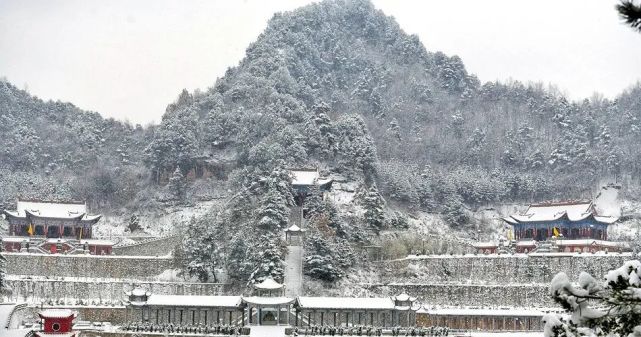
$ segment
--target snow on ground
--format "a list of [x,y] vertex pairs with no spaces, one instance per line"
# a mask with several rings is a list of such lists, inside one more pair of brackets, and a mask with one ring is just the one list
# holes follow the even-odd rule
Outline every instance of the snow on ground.
[[354,200],[355,193],[358,187],[358,183],[353,181],[345,182],[341,182],[335,181],[332,185],[332,189],[328,193],[329,198],[337,205],[342,206],[342,205],[351,204]]
[[[140,225],[149,236],[164,236],[173,234],[184,224],[188,223],[193,218],[197,218],[207,213],[213,207],[220,203],[222,200],[214,200],[197,202],[194,206],[169,207],[155,212],[142,212],[137,214],[140,220]],[[128,241],[122,243],[134,243],[125,237],[132,234],[125,233],[129,220],[130,213],[123,216],[112,216],[106,215],[93,227],[94,237],[109,238],[123,237]]]

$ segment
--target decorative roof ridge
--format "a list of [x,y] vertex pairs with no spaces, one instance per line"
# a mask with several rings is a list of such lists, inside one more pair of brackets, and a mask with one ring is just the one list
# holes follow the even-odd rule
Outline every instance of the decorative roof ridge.
[[542,207],[561,206],[578,205],[589,204],[593,204],[592,200],[586,199],[580,199],[576,200],[556,201],[546,201],[537,203],[533,203],[528,206],[530,207]]
[[86,205],[86,201],[70,200],[50,200],[34,199],[22,198],[18,197],[17,201],[22,202],[34,202],[39,203],[60,204],[65,204],[82,205]]

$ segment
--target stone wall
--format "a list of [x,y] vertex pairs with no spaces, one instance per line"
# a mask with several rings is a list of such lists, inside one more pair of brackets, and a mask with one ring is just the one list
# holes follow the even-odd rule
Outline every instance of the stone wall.
[[15,301],[24,301],[32,303],[48,303],[52,301],[57,303],[62,302],[66,304],[76,304],[78,300],[82,300],[89,304],[112,304],[119,305],[125,298],[125,292],[131,291],[135,287],[141,287],[154,294],[177,295],[222,295],[224,285],[212,283],[153,282],[149,281],[89,279],[72,279],[56,280],[40,278],[27,279],[10,275],[6,281],[8,286],[12,289],[10,300]]
[[373,293],[388,296],[397,295],[404,292],[419,299],[423,303],[428,306],[452,306],[507,307],[554,307],[555,305],[549,294],[549,285],[545,284],[490,285],[441,284],[414,284],[392,285],[373,284],[364,286]]
[[180,243],[182,239],[182,235],[175,235],[171,236],[147,239],[139,242],[127,245],[113,246],[113,254],[124,256],[165,256],[171,253],[175,246]]
[[417,297],[428,305],[455,306],[478,306],[495,307],[502,306],[525,307],[556,307],[549,294],[550,281],[559,272],[566,272],[572,281],[577,281],[580,273],[584,270],[599,279],[610,270],[615,269],[631,258],[630,253],[612,254],[542,254],[435,256],[425,256],[385,262],[381,265],[387,272],[381,284],[363,285],[374,293],[385,295],[394,295],[404,292]]
[[85,255],[41,254],[13,253],[2,253],[7,261],[7,274],[20,275],[31,275],[51,277],[80,277],[103,278],[135,279],[146,280],[162,273],[168,269],[172,269],[172,259],[169,255],[164,257],[146,256],[107,256]]
[[391,271],[384,278],[384,282],[400,283],[404,282],[425,284],[434,283],[493,284],[497,285],[514,284],[528,284],[533,283],[548,284],[557,273],[562,271],[568,274],[571,280],[576,280],[582,271],[586,271],[598,279],[604,275],[610,270],[620,267],[623,263],[631,258],[630,253],[588,254],[535,254],[527,255],[523,254],[507,255],[428,256],[385,262],[385,269]]

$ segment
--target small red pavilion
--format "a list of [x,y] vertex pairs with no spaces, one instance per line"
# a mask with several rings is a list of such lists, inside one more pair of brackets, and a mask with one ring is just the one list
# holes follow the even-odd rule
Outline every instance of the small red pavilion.
[[42,311],[38,314],[42,322],[43,331],[35,332],[35,337],[77,337],[77,333],[72,330],[73,326],[73,321],[76,316],[76,312],[68,309],[47,309]]

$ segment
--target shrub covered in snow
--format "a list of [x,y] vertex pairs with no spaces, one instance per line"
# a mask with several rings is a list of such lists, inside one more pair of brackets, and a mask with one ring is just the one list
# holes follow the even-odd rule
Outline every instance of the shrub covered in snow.
[[579,275],[577,284],[572,283],[564,272],[559,273],[553,278],[550,289],[554,300],[558,303],[569,313],[565,316],[547,315],[544,320],[545,326],[544,331],[546,336],[586,336],[599,335],[636,336],[641,334],[641,262],[637,260],[626,261],[620,268],[608,272],[603,282],[598,281],[589,274],[584,272]]

